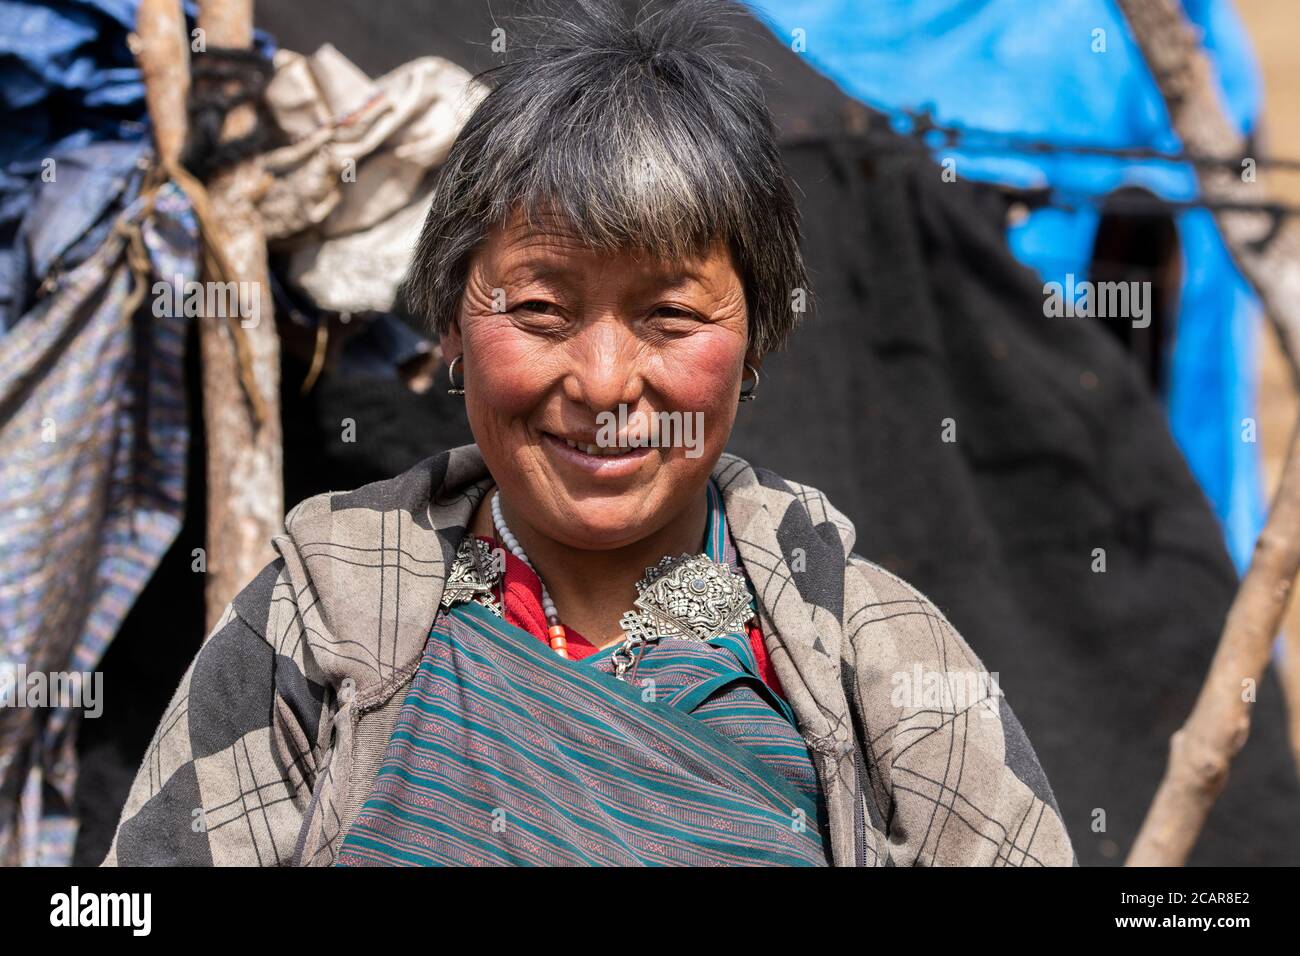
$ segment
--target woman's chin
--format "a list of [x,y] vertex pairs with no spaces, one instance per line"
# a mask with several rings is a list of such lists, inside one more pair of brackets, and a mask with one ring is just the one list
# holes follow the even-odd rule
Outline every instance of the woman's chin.
[[[659,449],[653,449],[632,466],[615,461],[610,474],[599,468],[573,467],[568,459],[559,465],[544,459],[530,477],[532,486],[527,493],[534,505],[524,511],[534,529],[552,540],[579,550],[606,551],[633,545],[666,527],[685,503],[680,489],[693,483],[697,476],[674,462],[664,462]],[[574,450],[550,448],[548,453],[558,458],[571,459]]]
[[595,551],[613,550],[636,542],[646,537],[656,525],[647,521],[648,515],[642,510],[624,516],[614,515],[584,516],[578,520],[565,522],[552,537],[575,549]]
[[529,517],[534,530],[556,542],[577,550],[606,551],[628,546],[653,534],[671,519],[671,515],[660,515],[666,503],[649,489],[639,487],[623,494],[599,496],[578,495],[538,496],[543,500],[551,498],[543,514],[533,510]]

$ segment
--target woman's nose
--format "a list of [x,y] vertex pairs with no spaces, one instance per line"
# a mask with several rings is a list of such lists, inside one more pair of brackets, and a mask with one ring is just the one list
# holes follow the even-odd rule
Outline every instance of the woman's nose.
[[571,342],[573,346],[570,371],[565,378],[566,397],[598,411],[611,410],[620,404],[635,405],[641,394],[642,382],[639,367],[641,345],[624,323],[617,321],[600,321],[592,324]]

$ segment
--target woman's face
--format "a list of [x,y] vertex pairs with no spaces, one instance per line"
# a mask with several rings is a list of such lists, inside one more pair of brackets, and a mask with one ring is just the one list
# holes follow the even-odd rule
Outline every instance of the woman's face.
[[748,343],[748,320],[743,284],[724,245],[715,244],[704,257],[673,263],[657,262],[644,255],[598,253],[576,241],[557,220],[537,219],[529,226],[518,219],[492,232],[471,261],[457,326],[442,338],[447,361],[460,354],[469,423],[487,465],[511,510],[540,534],[571,547],[596,550],[623,547],[660,530],[692,504],[724,448],[734,421]]

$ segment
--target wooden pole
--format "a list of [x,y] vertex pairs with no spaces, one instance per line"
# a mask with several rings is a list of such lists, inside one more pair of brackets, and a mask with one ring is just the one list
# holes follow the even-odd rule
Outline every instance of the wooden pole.
[[1169,764],[1126,863],[1130,866],[1166,866],[1186,863],[1207,817],[1226,782],[1229,768],[1248,736],[1255,691],[1269,659],[1271,645],[1285,611],[1300,564],[1300,429],[1293,435],[1281,483],[1266,524],[1257,542],[1251,564],[1232,603],[1221,639],[1190,717],[1171,739]]
[[[1126,863],[1132,866],[1185,864],[1226,779],[1231,764],[1248,737],[1255,688],[1264,672],[1300,566],[1300,428],[1293,436],[1278,490],[1248,569],[1230,610],[1220,643],[1193,712],[1171,741],[1169,765]],[[1223,109],[1209,63],[1177,0],[1117,0],[1165,101],[1172,124],[1187,151],[1224,160],[1223,164],[1198,169],[1200,191],[1205,200],[1258,203],[1267,198],[1241,137]],[[1277,223],[1270,214],[1217,209],[1214,214],[1222,236],[1239,269],[1256,290],[1290,364],[1294,381],[1300,377],[1300,227],[1293,218]],[[1300,664],[1300,642],[1288,647],[1292,668]]]
[[184,20],[179,0],[141,0],[137,13],[136,31],[131,40],[131,47],[142,73],[155,146],[160,164],[165,168],[178,161],[185,142],[187,127],[187,100],[189,88],[189,59]]
[[[268,280],[265,239],[255,204],[264,176],[259,157],[251,157],[217,174],[207,187],[213,221],[224,239],[222,251],[235,280],[249,296],[237,323],[208,316],[200,322],[205,430],[207,434],[207,537],[206,618],[210,630],[231,598],[274,557],[270,538],[281,530],[284,511],[279,386],[279,347]],[[198,23],[209,48],[250,48],[253,40],[252,0],[201,0]],[[254,104],[241,104],[228,113],[222,138],[237,138],[251,133],[257,121]],[[243,383],[250,383],[262,408],[253,403]],[[241,379],[241,360],[252,373]]]

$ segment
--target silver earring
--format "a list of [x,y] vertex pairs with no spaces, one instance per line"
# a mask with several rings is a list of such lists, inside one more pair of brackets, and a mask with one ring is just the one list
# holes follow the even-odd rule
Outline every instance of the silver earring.
[[458,355],[450,361],[448,368],[448,373],[449,387],[447,390],[448,395],[461,396],[465,395],[465,390],[463,386],[463,379],[459,385],[455,379],[454,374],[457,364],[461,362],[463,355]]
[[757,396],[760,379],[758,369],[746,361],[744,365],[754,376],[752,383],[746,383],[742,381],[742,385],[739,397],[739,402],[745,402],[754,400]]

